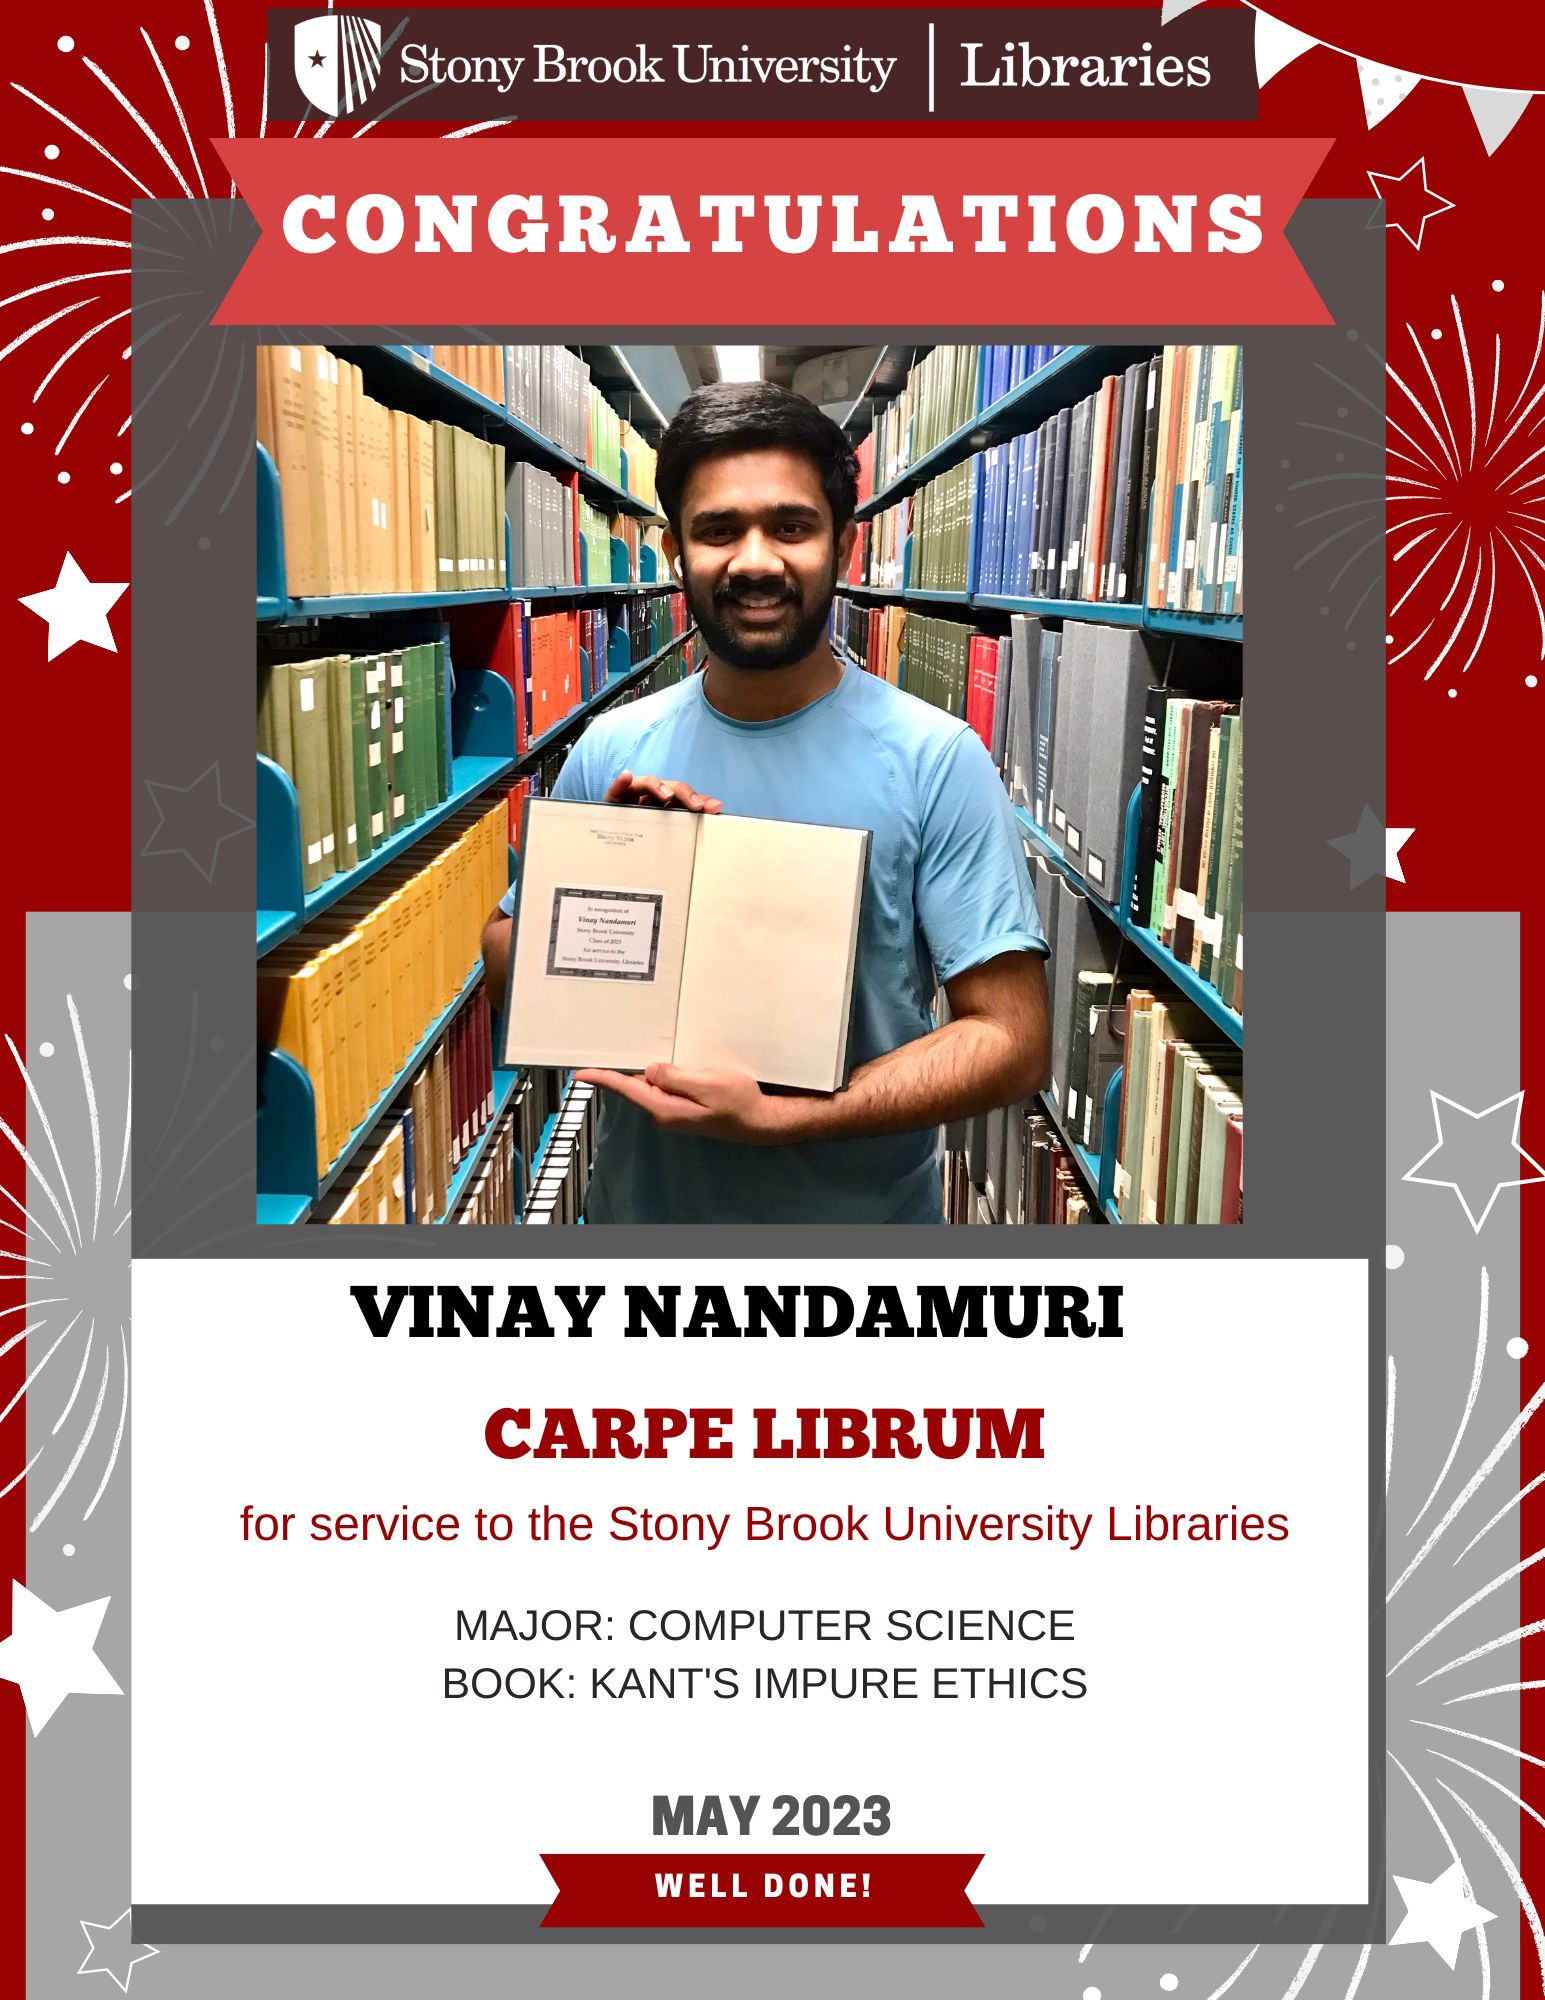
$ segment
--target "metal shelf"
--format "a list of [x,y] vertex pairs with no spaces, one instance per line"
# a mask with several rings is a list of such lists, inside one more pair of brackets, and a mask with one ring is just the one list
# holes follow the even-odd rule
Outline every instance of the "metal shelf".
[[1229,643],[1243,643],[1243,617],[1220,613],[1164,611],[1141,605],[1067,599],[1016,597],[995,594],[918,591],[909,587],[885,587],[838,583],[837,592],[855,599],[956,604],[967,610],[983,610],[1139,628],[1161,634],[1199,636]]

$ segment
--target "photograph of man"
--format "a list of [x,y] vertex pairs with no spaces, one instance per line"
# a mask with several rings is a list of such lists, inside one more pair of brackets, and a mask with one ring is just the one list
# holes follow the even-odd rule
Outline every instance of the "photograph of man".
[[[827,636],[833,596],[854,544],[857,465],[844,431],[810,401],[772,383],[704,386],[684,400],[659,445],[656,492],[669,528],[662,541],[700,634],[707,665],[680,685],[601,715],[571,750],[554,790],[555,798],[869,828],[873,837],[857,957],[849,1085],[831,1096],[767,1090],[745,1075],[653,1065],[645,1073],[580,1072],[607,1093],[585,1215],[588,1223],[940,1223],[942,1125],[1018,1101],[1045,1085],[1049,1044],[1044,938],[1015,818],[990,756],[969,725],[835,656]],[[483,945],[491,997],[503,1005],[511,940],[513,890],[488,920]],[[933,1026],[936,983],[948,996],[948,1022]]]

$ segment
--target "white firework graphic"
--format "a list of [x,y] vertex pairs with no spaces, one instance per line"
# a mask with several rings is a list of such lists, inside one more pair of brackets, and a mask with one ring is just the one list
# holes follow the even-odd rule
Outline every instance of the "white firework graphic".
[[[147,350],[146,370],[166,361],[153,389],[177,366],[184,349],[162,355],[186,331],[190,300],[201,290],[184,276],[185,259],[196,244],[212,241],[209,213],[197,204],[234,198],[237,192],[208,144],[194,141],[194,130],[239,134],[236,96],[213,0],[204,0],[205,46],[195,50],[186,34],[167,50],[142,26],[132,58],[115,58],[119,75],[68,36],[57,45],[71,56],[68,93],[11,78],[11,88],[43,115],[53,136],[43,151],[53,171],[0,163],[0,174],[45,189],[42,217],[55,230],[0,240],[0,256],[22,255],[26,274],[39,278],[0,297],[0,363],[20,355],[34,370],[29,401],[37,413],[23,431],[45,428],[56,462],[99,397],[128,409],[128,363],[136,347]],[[137,197],[190,206],[185,215],[171,208],[175,227],[139,244],[136,259],[142,320],[129,341],[132,201]],[[363,137],[385,118],[441,87],[434,81],[403,94],[346,136]],[[246,136],[268,136],[268,67],[266,54]],[[460,127],[444,136],[461,138],[514,123],[508,117]],[[334,125],[301,120],[292,136],[326,137]],[[171,72],[180,64],[192,79],[181,95]],[[405,18],[386,36],[383,57],[408,25]],[[120,440],[131,430],[131,413],[115,429]]]
[[[0,1410],[0,1464],[20,1466],[0,1489],[0,1499],[28,1478],[29,1530],[34,1532],[91,1479],[95,1482],[77,1518],[89,1521],[111,1483],[123,1443],[129,1406],[129,1185],[131,1103],[125,1090],[119,1135],[117,1113],[104,1120],[76,1001],[66,999],[74,1057],[67,1099],[52,1091],[52,1112],[9,1034],[3,1038],[22,1080],[40,1145],[37,1153],[1,1118],[0,1130],[20,1169],[21,1198],[0,1184],[0,1193],[15,1219],[2,1219],[4,1276],[22,1295],[0,1308],[0,1328],[23,1322],[0,1337],[0,1357],[23,1348],[24,1377]],[[24,1424],[27,1405],[50,1393],[64,1398],[47,1433],[30,1456],[6,1427]],[[90,1156],[71,1173],[64,1156],[77,1148],[69,1133],[86,1138]],[[39,1054],[51,1059],[54,1046],[44,1042]]]
[[1452,694],[1481,652],[1496,613],[1522,588],[1532,608],[1539,638],[1536,659],[1545,660],[1545,612],[1539,584],[1545,569],[1545,443],[1536,442],[1545,420],[1545,297],[1529,361],[1521,371],[1505,359],[1501,331],[1474,352],[1458,298],[1449,296],[1450,324],[1421,331],[1407,322],[1406,340],[1389,359],[1387,530],[1393,588],[1388,620],[1393,643],[1399,619],[1418,628],[1389,652],[1390,665],[1412,658],[1426,682],[1442,673],[1441,684]]
[[[1544,1473],[1518,1491],[1509,1477],[1520,1436],[1545,1401],[1544,1387],[1478,1455],[1466,1448],[1492,1346],[1489,1272],[1477,1273],[1477,1320],[1469,1380],[1446,1452],[1434,1477],[1411,1470],[1423,1497],[1402,1526],[1389,1499],[1397,1460],[1397,1370],[1393,1356],[1387,1364],[1384,1470],[1385,1543],[1372,1551],[1373,1562],[1391,1575],[1399,1558],[1387,1554],[1402,1536],[1413,1550],[1387,1588],[1386,1758],[1392,1770],[1388,1867],[1423,1879],[1457,1868],[1475,1914],[1512,1930],[1515,1919],[1492,1917],[1511,1908],[1520,1914],[1534,1942],[1538,1981],[1545,1981],[1545,1923],[1509,1846],[1520,1812],[1540,1817],[1519,1794],[1519,1767],[1545,1762],[1494,1731],[1507,1726],[1484,1720],[1487,1708],[1545,1687],[1545,1681],[1513,1679],[1521,1641],[1545,1630],[1545,1621],[1516,1623],[1508,1588],[1545,1557],[1545,1548],[1495,1566],[1493,1531],[1517,1527],[1523,1499],[1545,1483]],[[1265,1939],[1245,1950],[1214,1985],[1187,1976],[1185,1989],[1209,2000],[1352,2000],[1367,1980],[1366,1994],[1417,1991],[1408,1975],[1417,1964],[1371,1937],[1360,1943],[1315,1943],[1296,1952]],[[1484,1921],[1472,1921],[1462,1936],[1456,1969],[1478,2000],[1492,2000],[1494,1964]],[[1082,1966],[1098,1951],[1103,1920],[1077,1955]],[[1427,1587],[1421,1606],[1406,1588],[1420,1571]],[[1507,1839],[1491,1824],[1497,1810],[1500,1797]],[[1184,1942],[1186,1912],[1174,1927],[1176,1947]],[[1454,1474],[1462,1461],[1474,1466],[1460,1484]]]

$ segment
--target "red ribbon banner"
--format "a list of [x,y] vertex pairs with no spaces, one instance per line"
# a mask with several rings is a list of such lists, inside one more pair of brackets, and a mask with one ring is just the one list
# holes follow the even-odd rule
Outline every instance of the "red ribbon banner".
[[982,1855],[877,1854],[737,1855],[707,1862],[662,1852],[631,1854],[544,1854],[542,1858],[559,1890],[543,1921],[543,1928],[981,1928],[982,1922],[966,1892]]
[[453,145],[434,139],[328,148],[243,138],[217,144],[263,232],[214,319],[218,325],[470,324],[568,327],[625,320],[630,326],[765,328],[815,316],[863,325],[939,317],[980,328],[1057,324],[1205,327],[1331,323],[1329,314],[1282,232],[1330,145],[1317,139],[873,140],[814,137],[777,149],[755,140],[597,138],[584,144],[518,138]]

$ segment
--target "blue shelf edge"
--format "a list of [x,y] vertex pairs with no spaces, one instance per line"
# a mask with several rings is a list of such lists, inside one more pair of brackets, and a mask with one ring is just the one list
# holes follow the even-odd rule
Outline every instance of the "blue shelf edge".
[[461,1195],[484,1155],[495,1130],[524,1072],[520,1069],[507,1069],[496,1067],[493,1072],[493,1108],[484,1128],[454,1172],[448,1187],[444,1214],[434,1219],[436,1227],[449,1223]]
[[502,588],[426,593],[388,593],[371,596],[334,596],[299,598],[258,597],[256,612],[258,624],[283,625],[325,618],[374,616],[396,612],[452,608],[458,605],[509,601],[513,594],[508,587]]
[[[1016,804],[1013,810],[1023,832],[1067,875],[1124,937],[1136,946],[1152,963],[1236,1045],[1243,1047],[1243,1020],[1191,966],[1179,960],[1151,930],[1135,924],[1091,886],[1058,845],[1040,828],[1026,809]],[[1136,794],[1128,806],[1127,853],[1121,878],[1125,889],[1131,885],[1131,852],[1136,834],[1134,812]]]
[[[387,1108],[417,1069],[440,1036],[482,981],[483,967],[480,957],[454,999],[430,1024],[384,1092],[380,1094],[325,1173],[318,1178],[314,1194],[271,1192],[258,1195],[258,1221],[304,1221],[320,1199],[335,1185]],[[288,1061],[305,1081],[305,1095],[311,1095],[307,1073],[280,1051],[269,1051],[269,1060]],[[316,1156],[315,1132],[309,1134],[311,1160]]]
[[1243,617],[1224,613],[1166,611],[1140,605],[1082,600],[1018,597],[997,594],[932,592],[897,586],[856,585],[839,581],[837,594],[878,600],[958,603],[970,608],[1133,627],[1164,635],[1208,637],[1226,643],[1243,643]]
[[448,797],[392,835],[352,869],[333,875],[308,894],[302,887],[299,810],[294,784],[286,771],[260,754],[257,759],[257,899],[256,952],[259,959],[446,821],[455,811],[514,769],[515,726],[513,692],[501,677],[485,669],[463,669],[450,696],[447,740],[462,747],[451,759]]

